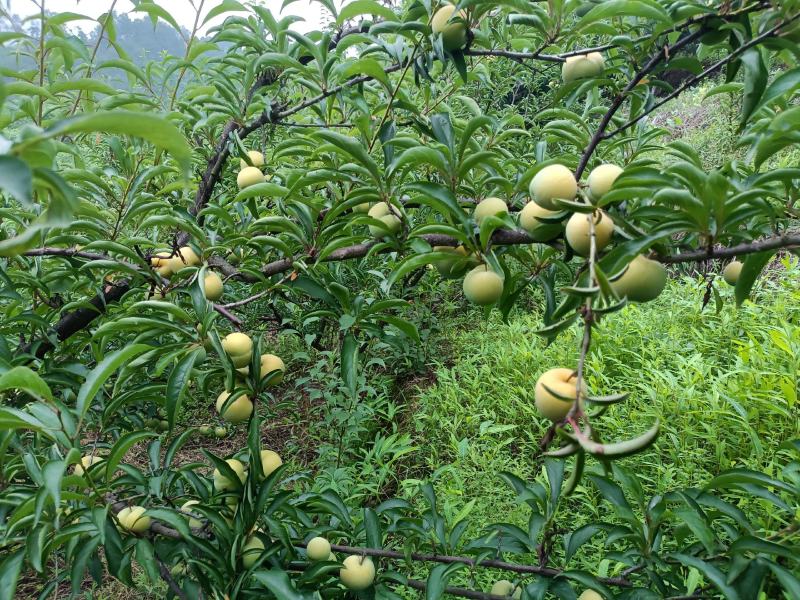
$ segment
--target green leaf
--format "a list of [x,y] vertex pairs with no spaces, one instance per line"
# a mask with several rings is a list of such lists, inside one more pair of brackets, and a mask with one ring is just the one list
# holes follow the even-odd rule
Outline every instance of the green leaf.
[[350,392],[352,396],[355,396],[357,386],[358,368],[358,342],[351,332],[344,337],[342,344],[341,359],[341,374],[343,382]]
[[79,115],[60,121],[37,136],[19,144],[15,150],[29,146],[42,140],[77,133],[101,132],[111,134],[128,135],[141,138],[170,153],[179,164],[184,174],[188,175],[191,165],[191,149],[185,138],[175,125],[165,118],[149,114],[127,111],[106,111]]
[[800,67],[784,72],[772,82],[767,88],[756,107],[753,110],[753,114],[757,113],[760,108],[785,95],[800,86]]
[[641,17],[645,19],[660,21],[665,24],[672,23],[669,15],[659,4],[653,1],[633,0],[607,0],[598,4],[582,17],[574,27],[576,31],[600,20],[625,16]]
[[711,89],[704,95],[703,100],[704,101],[710,97],[721,94],[730,93],[737,93],[741,91],[744,87],[743,83],[737,82],[731,82],[729,83],[721,84],[716,86]]
[[383,545],[380,522],[376,513],[372,508],[364,508],[364,526],[366,534],[366,546],[373,548],[381,548]]
[[350,78],[354,76],[367,75],[379,82],[388,89],[390,88],[390,83],[384,67],[376,60],[371,58],[362,58],[346,65],[342,72],[343,76]]
[[571,533],[566,544],[565,562],[568,562],[581,546],[597,533],[607,529],[606,525],[598,524],[589,524],[581,527]]
[[262,584],[269,590],[270,594],[275,596],[279,600],[305,600],[305,596],[297,590],[295,588],[287,573],[278,569],[271,569],[269,570],[259,570],[253,573],[252,577]]
[[[766,561],[769,567],[787,594],[786,598],[800,598],[800,581],[794,573],[770,561]],[[797,555],[795,553],[794,558],[796,559]]]
[[31,206],[33,193],[32,178],[32,172],[27,163],[20,159],[12,156],[0,156],[0,188],[17,200],[26,208]]
[[175,418],[179,410],[189,382],[196,359],[199,357],[202,348],[197,348],[185,356],[175,365],[170,373],[167,383],[166,388],[165,408],[170,430],[174,428],[175,422]]
[[139,539],[136,543],[136,551],[135,549],[136,560],[143,569],[151,583],[156,583],[159,579],[158,570],[155,559],[153,547],[149,540],[145,539]]
[[727,600],[742,600],[735,588],[727,584],[727,579],[724,573],[715,566],[696,557],[678,553],[676,553],[671,556],[686,566],[695,568],[699,571],[720,591],[724,594]]
[[717,540],[708,522],[708,518],[699,505],[687,495],[682,492],[676,493],[684,502],[685,506],[676,507],[673,511],[674,515],[690,529],[701,543],[709,554],[713,554],[717,546]]
[[51,390],[47,384],[37,373],[26,367],[15,367],[0,375],[0,391],[12,389],[17,389],[22,391],[39,400],[44,399],[52,401],[53,397]]
[[800,549],[787,545],[782,545],[752,536],[743,536],[734,540],[729,549],[730,554],[736,554],[748,552],[767,554],[784,557],[789,560],[793,560],[800,556]]
[[765,474],[747,469],[732,469],[721,474],[714,478],[703,487],[706,489],[723,489],[733,487],[740,487],[750,485],[755,485],[764,488],[772,487],[786,492],[792,494],[796,494],[796,489],[790,485],[776,479],[772,478]]
[[635,438],[621,442],[603,444],[590,440],[578,439],[579,444],[590,454],[607,458],[619,458],[632,455],[641,451],[647,448],[654,443],[659,433],[660,427],[658,419],[655,424],[647,431],[641,435]]
[[738,279],[734,290],[737,306],[741,306],[742,303],[749,298],[752,287],[764,268],[769,262],[774,254],[773,250],[750,254],[745,259]]
[[246,7],[240,3],[234,0],[223,0],[223,2],[210,10],[203,20],[202,25],[205,25],[206,23],[214,18],[227,12],[240,12],[247,11]]
[[24,411],[12,408],[6,408],[0,407],[0,430],[30,429],[36,431],[44,431],[47,427],[40,421]]
[[346,21],[361,15],[367,14],[382,17],[389,21],[395,20],[395,15],[391,9],[380,4],[373,0],[357,0],[348,4],[342,8],[337,19],[337,25],[340,25]]
[[91,402],[109,377],[120,367],[146,351],[151,350],[153,347],[143,344],[135,344],[121,349],[106,355],[104,359],[88,374],[84,383],[80,388],[76,402],[76,409],[80,419],[84,418]]
[[367,149],[357,140],[333,131],[319,131],[316,136],[334,145],[344,153],[358,162],[368,170],[377,184],[381,186],[382,182],[381,172],[377,164],[367,151]]
[[24,554],[24,547],[6,556],[6,558],[0,562],[0,600],[14,600],[17,582],[23,562]]
[[237,202],[256,197],[284,197],[289,191],[286,187],[270,182],[266,182],[246,187],[237,194],[234,199]]
[[426,600],[437,600],[443,597],[449,580],[454,573],[466,567],[464,563],[454,563],[452,564],[441,564],[432,568],[426,582],[425,595]]
[[171,14],[152,0],[142,0],[136,4],[136,7],[130,11],[132,12],[145,12],[149,15],[154,26],[157,24],[158,19],[161,19],[172,26],[177,32],[181,32],[181,29],[177,22]]
[[110,481],[115,471],[127,452],[132,446],[145,439],[152,437],[157,437],[158,433],[147,431],[134,431],[126,434],[117,440],[110,452],[105,464],[106,470],[106,480]]
[[741,55],[740,59],[745,68],[744,71],[744,90],[740,123],[740,127],[744,127],[750,117],[758,105],[767,84],[768,78],[768,70],[760,50],[756,48],[752,48]]
[[65,470],[66,462],[63,460],[54,460],[48,462],[42,470],[42,477],[45,488],[52,499],[55,507],[60,507],[61,491],[61,483]]

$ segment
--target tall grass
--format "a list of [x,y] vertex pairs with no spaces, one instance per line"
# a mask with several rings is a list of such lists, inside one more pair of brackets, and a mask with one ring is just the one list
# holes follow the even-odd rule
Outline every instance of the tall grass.
[[[754,301],[736,309],[730,288],[720,290],[726,303],[717,315],[712,306],[702,309],[703,281],[686,277],[671,282],[655,302],[631,306],[606,318],[598,329],[587,363],[588,386],[596,395],[630,391],[631,397],[596,420],[595,425],[607,442],[636,436],[660,419],[662,432],[654,448],[621,462],[640,476],[648,494],[701,484],[721,471],[738,465],[774,473],[776,451],[781,442],[800,435],[800,422],[797,418],[798,374],[800,370],[800,268],[786,259],[776,276],[760,282]],[[436,478],[436,488],[449,512],[453,515],[474,499],[470,514],[476,523],[524,522],[528,515],[503,488],[497,474],[505,470],[530,479],[539,475],[534,466],[538,443],[550,423],[539,417],[532,402],[535,379],[548,368],[576,366],[579,329],[575,328],[549,347],[532,332],[541,325],[538,314],[518,314],[505,324],[494,316],[474,329],[454,331],[448,340],[455,353],[450,363],[436,365],[436,385],[420,391],[416,406],[415,444],[428,450],[415,455]],[[569,504],[588,520],[593,517],[592,491],[580,487]]]

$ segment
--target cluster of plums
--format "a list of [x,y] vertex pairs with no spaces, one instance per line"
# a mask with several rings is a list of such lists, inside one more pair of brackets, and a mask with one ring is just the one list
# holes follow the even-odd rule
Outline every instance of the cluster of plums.
[[[239,374],[245,377],[249,374],[253,348],[252,339],[246,334],[238,332],[233,332],[221,340],[222,346]],[[216,409],[223,420],[232,423],[240,423],[249,419],[253,411],[253,403],[247,395],[242,394],[237,397],[225,407],[226,402],[232,393],[224,389],[219,395],[216,401]],[[262,380],[275,371],[280,373],[270,378],[268,385],[272,386],[277,385],[282,381],[285,370],[285,365],[282,359],[274,354],[267,353],[260,356],[260,375]]]
[[[469,26],[469,16],[465,10],[456,11],[456,6],[449,3],[443,3],[436,11],[431,19],[430,25],[433,36],[440,36],[443,49],[453,51],[464,48],[467,42]],[[605,71],[605,60],[602,54],[598,52],[590,52],[585,54],[577,54],[565,58],[562,67],[562,79],[565,84],[578,80],[598,77]]]
[[[150,259],[150,263],[157,273],[165,278],[170,278],[184,268],[189,267],[197,267],[202,264],[202,260],[190,246],[183,246],[174,253],[168,250],[157,251]],[[218,301],[222,297],[224,289],[223,282],[219,275],[212,271],[207,271],[204,279],[203,286],[205,297],[211,301]]]
[[240,159],[240,170],[237,177],[237,184],[240,190],[255,185],[266,182],[266,177],[261,169],[265,163],[264,155],[260,152],[251,150],[247,152],[250,164],[245,159]]
[[[549,242],[562,234],[575,254],[585,257],[590,255],[592,220],[596,251],[601,251],[610,244],[614,231],[614,222],[606,212],[598,209],[590,214],[579,212],[573,213],[564,226],[563,221],[567,214],[558,201],[573,201],[578,191],[578,184],[572,172],[566,166],[555,164],[544,167],[533,178],[530,184],[531,201],[519,212],[519,224],[536,242]],[[464,276],[463,288],[466,298],[478,305],[494,304],[503,296],[504,276],[485,264],[476,264],[478,259],[470,256],[464,247],[447,247],[437,246],[432,249],[437,252],[451,254],[452,258],[437,259],[434,265],[444,278],[459,278]],[[666,286],[667,272],[660,263],[639,255],[633,259],[623,273],[611,279],[611,285],[617,295],[635,302],[644,302],[656,298]],[[606,194],[622,171],[620,167],[610,164],[601,164],[592,171],[587,180],[589,196],[596,201]],[[473,216],[478,225],[489,216],[509,214],[509,206],[501,198],[489,197],[477,204]]]

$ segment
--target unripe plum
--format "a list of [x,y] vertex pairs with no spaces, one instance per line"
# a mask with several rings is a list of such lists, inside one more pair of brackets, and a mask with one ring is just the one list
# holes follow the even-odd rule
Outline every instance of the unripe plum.
[[573,173],[565,165],[555,164],[543,168],[532,178],[529,189],[532,198],[540,207],[550,210],[559,210],[558,205],[553,201],[556,199],[573,200],[577,193],[578,185]]
[[503,291],[504,280],[502,276],[496,273],[486,265],[480,265],[469,272],[465,277],[463,283],[463,291],[467,299],[472,303],[483,306],[495,303],[501,298]]
[[[542,416],[554,422],[558,422],[564,419],[577,398],[576,372],[571,369],[563,368],[555,368],[547,371],[540,376],[535,385],[535,406]],[[587,394],[585,381],[582,381],[581,389],[583,395]],[[560,399],[550,391],[566,398],[570,398],[572,402]]]
[[590,218],[594,218],[595,245],[598,252],[609,244],[614,231],[614,222],[604,211],[596,211],[592,214],[574,213],[567,223],[565,237],[571,248],[580,256],[589,256],[591,243],[590,232]]
[[[434,34],[441,34],[443,46],[446,50],[455,50],[461,48],[465,45],[467,36],[467,15],[465,11],[459,11],[456,16],[456,7],[451,4],[445,4],[436,11],[431,21],[431,29]],[[464,21],[458,21],[459,18]]]

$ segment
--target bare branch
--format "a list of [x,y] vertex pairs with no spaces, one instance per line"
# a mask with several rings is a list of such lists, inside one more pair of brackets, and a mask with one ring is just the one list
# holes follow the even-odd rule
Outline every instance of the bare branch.
[[214,303],[213,305],[213,309],[231,322],[237,329],[241,329],[244,324],[239,318],[231,313],[225,306]]
[[[380,548],[374,548],[356,547],[332,544],[331,549],[336,552],[353,555],[359,555],[396,560],[405,560],[409,558],[414,561],[421,562],[434,562],[444,564],[458,563],[467,565],[472,568],[489,568],[530,575],[535,575],[547,577],[555,577],[561,574],[561,570],[555,568],[521,564],[492,559],[485,559],[477,561],[471,557],[421,553],[407,553]],[[632,587],[632,583],[623,577],[598,578],[603,584],[621,587]],[[305,547],[304,543],[297,543],[297,547]],[[482,596],[468,596],[471,597],[491,597],[486,594]]]
[[158,556],[155,556],[158,566],[160,576],[167,584],[173,594],[182,600],[188,600],[188,598],[172,576],[169,570],[163,562]]
[[665,264],[673,264],[691,262],[699,262],[712,259],[721,259],[738,257],[769,250],[791,249],[800,248],[800,233],[786,233],[785,234],[765,238],[728,247],[721,247],[684,252],[672,255],[663,255],[655,254],[651,258]]

